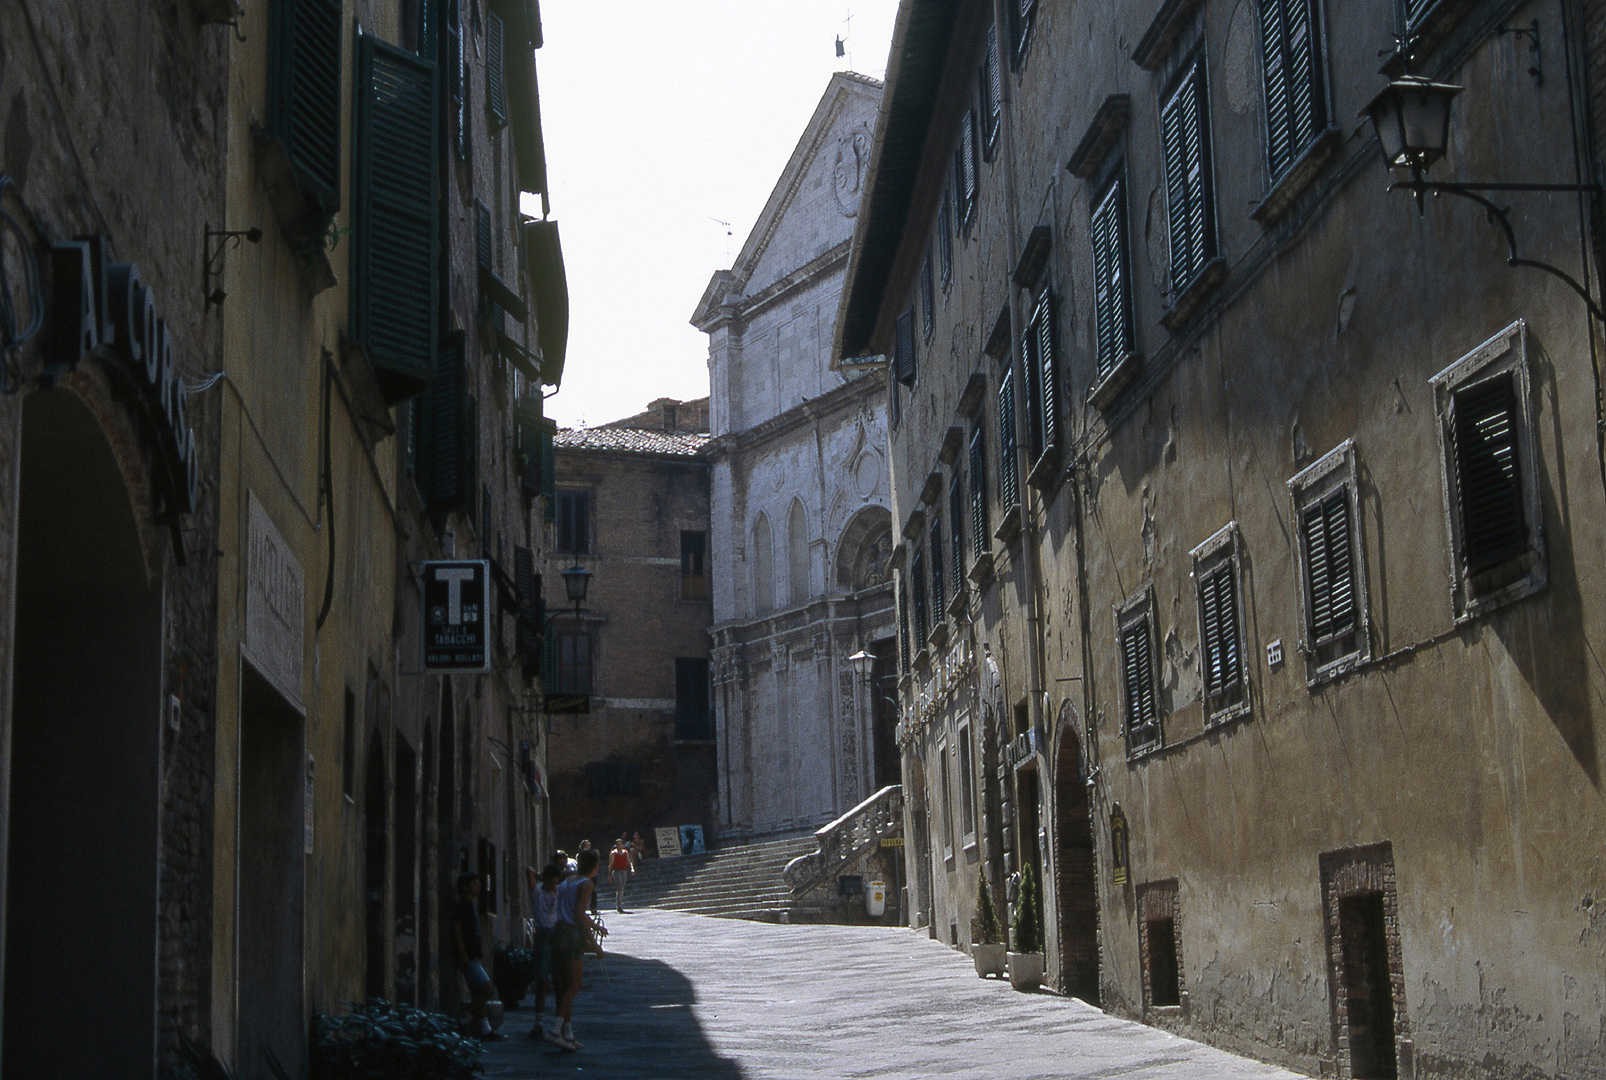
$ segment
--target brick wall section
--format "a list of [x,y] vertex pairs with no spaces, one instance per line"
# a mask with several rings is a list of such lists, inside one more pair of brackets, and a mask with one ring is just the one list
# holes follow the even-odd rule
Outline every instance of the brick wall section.
[[1142,991],[1145,1008],[1152,1009],[1152,962],[1149,927],[1150,921],[1169,918],[1173,921],[1178,989],[1182,1000],[1186,1001],[1186,983],[1182,944],[1183,937],[1177,881],[1172,879],[1141,885],[1137,891],[1137,899],[1142,977]]
[[1321,856],[1324,922],[1327,938],[1333,1035],[1340,1077],[1351,1077],[1347,993],[1343,973],[1344,941],[1340,916],[1340,902],[1343,898],[1380,893],[1383,899],[1385,937],[1394,1012],[1394,1032],[1402,1075],[1412,1075],[1405,1061],[1411,1041],[1407,1014],[1395,871],[1390,843],[1328,853]]

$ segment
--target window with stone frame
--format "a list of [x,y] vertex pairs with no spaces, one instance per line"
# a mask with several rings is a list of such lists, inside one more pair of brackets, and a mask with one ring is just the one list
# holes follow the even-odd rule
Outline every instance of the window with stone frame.
[[1301,610],[1301,653],[1305,656],[1307,682],[1313,686],[1354,668],[1370,656],[1365,566],[1356,485],[1356,452],[1353,440],[1348,440],[1287,481],[1294,500],[1295,548]]
[[568,554],[591,554],[591,492],[587,490],[566,489],[556,493],[556,550]]
[[1216,256],[1215,212],[1211,164],[1208,89],[1205,59],[1202,53],[1184,65],[1162,107],[1160,120],[1167,196],[1170,255],[1170,294],[1173,302],[1193,283]]
[[992,161],[1001,127],[1002,99],[1002,66],[999,61],[996,25],[990,25],[987,32],[983,59],[978,72],[978,88],[980,105],[981,143],[984,160]]
[[1443,466],[1444,502],[1450,541],[1452,598],[1458,623],[1539,591],[1548,580],[1525,324],[1520,319],[1432,377]]
[[1135,349],[1126,198],[1126,179],[1123,165],[1093,202],[1090,227],[1094,272],[1094,302],[1097,382],[1104,382]]
[[912,307],[898,316],[895,323],[893,344],[894,348],[893,365],[897,380],[905,385],[913,386],[917,377],[917,363],[914,327],[914,313]]
[[1207,727],[1244,715],[1249,709],[1244,640],[1240,535],[1235,521],[1224,527],[1191,552],[1199,626],[1201,681],[1204,721]]
[[1156,634],[1152,593],[1145,589],[1129,599],[1115,614],[1123,699],[1123,715],[1128,755],[1135,757],[1161,747],[1163,739],[1160,704],[1158,699]]
[[953,788],[950,770],[949,746],[944,742],[939,744],[938,755],[938,801],[939,813],[935,816],[941,821],[943,858],[947,862],[952,862],[955,854],[955,830],[953,822],[951,793]]
[[1028,48],[1032,29],[1037,18],[1038,0],[1008,0],[1013,32],[1013,43],[1012,54],[1015,65],[1018,66]]
[[956,735],[957,753],[956,757],[959,785],[959,833],[963,847],[968,850],[977,843],[977,838],[974,769],[971,728],[968,723],[959,725]]
[[555,686],[552,692],[563,694],[590,695],[593,687],[592,640],[589,631],[563,630],[556,633],[556,653]]
[[916,544],[909,560],[909,575],[911,579],[913,601],[912,614],[912,638],[917,651],[922,650],[932,623],[928,620],[926,571],[923,545]]
[[1329,125],[1320,6],[1320,0],[1260,0],[1264,94],[1266,109],[1268,167],[1274,184]]
[[897,602],[897,612],[899,635],[901,669],[906,675],[909,671],[912,663],[910,613],[906,576],[900,571],[898,583]]
[[999,492],[1001,511],[1006,516],[1019,507],[1020,500],[1018,467],[1016,453],[1015,406],[1013,388],[1014,377],[1013,366],[1006,357],[1002,366],[998,394],[999,411],[998,434],[1000,448],[999,461]]

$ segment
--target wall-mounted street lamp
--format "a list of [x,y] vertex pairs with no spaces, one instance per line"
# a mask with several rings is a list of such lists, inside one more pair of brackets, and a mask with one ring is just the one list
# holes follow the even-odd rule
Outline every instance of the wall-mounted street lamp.
[[564,581],[568,599],[574,605],[577,613],[585,601],[588,593],[590,580],[593,575],[590,570],[578,565],[574,565],[560,573]]
[[1410,179],[1393,182],[1388,189],[1411,191],[1422,214],[1425,196],[1453,195],[1474,202],[1486,211],[1492,224],[1497,223],[1506,236],[1509,266],[1525,266],[1545,272],[1566,283],[1585,303],[1592,316],[1606,323],[1606,315],[1581,283],[1560,268],[1538,260],[1519,257],[1509,207],[1500,206],[1485,195],[1491,192],[1541,192],[1586,194],[1595,199],[1601,194],[1599,184],[1493,183],[1469,184],[1428,180],[1428,170],[1446,154],[1453,101],[1463,88],[1408,74],[1392,80],[1360,113],[1371,119],[1388,169],[1410,170]]
[[854,671],[862,678],[868,679],[872,672],[875,659],[874,655],[862,649],[858,652],[851,655],[848,659]]

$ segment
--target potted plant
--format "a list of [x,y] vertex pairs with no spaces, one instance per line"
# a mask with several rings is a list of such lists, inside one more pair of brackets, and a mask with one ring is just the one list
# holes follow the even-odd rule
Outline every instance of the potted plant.
[[1036,990],[1041,984],[1043,969],[1041,906],[1040,890],[1033,866],[1028,863],[1023,870],[1020,881],[1014,928],[1015,950],[1007,955],[1008,974],[1012,986],[1017,990]]
[[973,937],[972,953],[978,977],[1003,976],[1006,972],[1006,947],[1002,939],[1002,932],[990,894],[984,874],[978,873],[978,893],[976,927]]
[[515,1009],[520,1004],[536,974],[536,961],[534,949],[529,947],[505,946],[499,944],[494,948],[493,969],[493,980],[497,986],[501,1001],[505,1009]]

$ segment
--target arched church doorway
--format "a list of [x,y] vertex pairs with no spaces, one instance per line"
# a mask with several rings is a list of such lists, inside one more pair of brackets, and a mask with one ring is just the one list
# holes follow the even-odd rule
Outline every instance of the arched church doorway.
[[55,390],[31,392],[22,404],[15,609],[2,1059],[6,1077],[152,1077],[155,1071],[158,928],[162,627],[161,590],[148,580],[138,524],[122,471],[96,418],[74,393]]
[[1098,914],[1090,791],[1082,761],[1081,742],[1073,723],[1061,722],[1055,779],[1055,828],[1058,850],[1056,890],[1059,906],[1062,991],[1093,1004],[1099,1004],[1099,967]]

